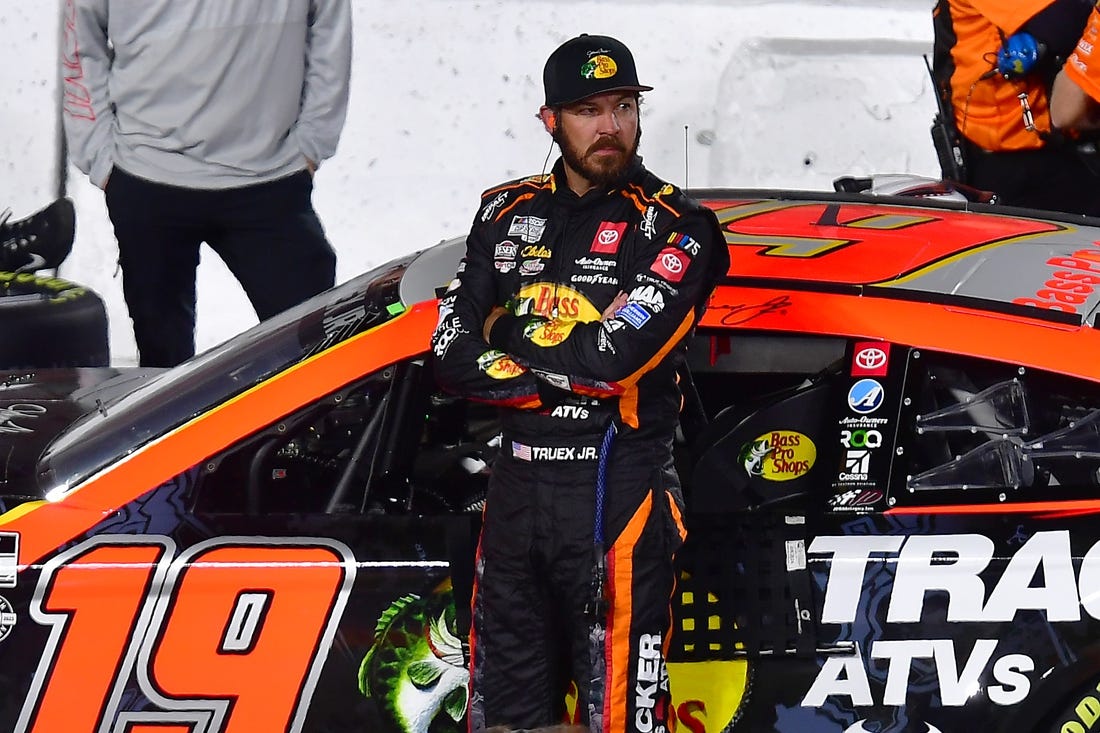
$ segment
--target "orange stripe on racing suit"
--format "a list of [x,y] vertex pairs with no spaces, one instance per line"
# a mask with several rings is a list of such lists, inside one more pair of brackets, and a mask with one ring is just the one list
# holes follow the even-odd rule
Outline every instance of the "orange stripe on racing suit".
[[684,318],[679,328],[660,351],[636,372],[616,384],[626,387],[620,399],[619,410],[622,421],[633,428],[639,428],[638,411],[638,391],[637,382],[641,377],[664,359],[671,350],[688,332],[694,323],[693,313],[688,313]]
[[612,681],[612,687],[606,691],[604,702],[604,722],[603,733],[614,733],[627,730],[626,721],[619,720],[615,714],[628,710],[627,699],[634,692],[626,688],[630,676],[624,673],[630,664],[631,636],[631,621],[634,615],[632,586],[634,581],[632,552],[643,532],[652,509],[652,494],[649,493],[608,552],[608,578],[610,582],[610,595],[613,612],[609,617],[605,640],[605,679]]

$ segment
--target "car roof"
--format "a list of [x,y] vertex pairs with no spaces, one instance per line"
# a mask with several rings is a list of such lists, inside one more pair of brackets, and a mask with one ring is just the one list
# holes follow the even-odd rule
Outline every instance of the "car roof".
[[[962,305],[996,312],[1073,324],[1093,323],[1100,301],[1100,292],[1091,285],[1100,274],[1100,228],[1095,220],[995,206],[905,198],[818,193],[788,193],[710,190],[699,196],[718,213],[731,253],[730,277],[738,282],[784,284],[792,288],[869,293],[870,289],[885,290],[877,295]],[[1072,271],[1062,298],[1036,297],[1039,290],[1048,290],[1054,273],[1068,269]]]

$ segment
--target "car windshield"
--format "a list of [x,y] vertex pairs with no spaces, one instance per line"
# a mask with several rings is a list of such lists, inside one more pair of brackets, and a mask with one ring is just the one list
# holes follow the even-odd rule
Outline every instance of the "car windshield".
[[325,292],[242,333],[232,339],[144,382],[140,387],[109,402],[96,399],[92,408],[54,441],[43,454],[37,470],[38,483],[45,496],[53,488],[62,489],[76,485],[101,468],[284,369],[401,313],[398,287],[407,262],[386,264]]

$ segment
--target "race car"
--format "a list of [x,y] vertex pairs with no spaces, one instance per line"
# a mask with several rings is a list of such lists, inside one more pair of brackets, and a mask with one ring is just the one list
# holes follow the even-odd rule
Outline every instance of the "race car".
[[[690,375],[675,456],[686,494],[689,538],[682,552],[669,646],[673,729],[802,732],[1089,731],[1100,723],[1100,437],[1100,222],[962,201],[841,193],[720,190],[692,192],[718,213],[732,260],[688,346]],[[479,516],[500,438],[493,409],[442,393],[432,381],[428,349],[440,298],[465,249],[461,236],[367,272],[171,370],[99,368],[0,372],[0,730],[20,732],[223,733],[282,731],[449,733],[465,729],[468,677],[463,649]]]

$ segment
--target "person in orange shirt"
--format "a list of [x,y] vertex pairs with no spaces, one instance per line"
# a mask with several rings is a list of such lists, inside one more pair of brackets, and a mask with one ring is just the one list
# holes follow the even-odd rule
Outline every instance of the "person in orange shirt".
[[1093,8],[1084,33],[1080,39],[1075,50],[1055,80],[1051,102],[1051,116],[1053,124],[1059,129],[1071,129],[1080,132],[1100,130],[1100,55],[1094,58],[1095,47],[1100,41],[1100,8]]
[[1092,0],[938,0],[933,13],[934,33],[933,75],[938,92],[951,111],[966,167],[962,182],[997,194],[999,203],[1032,208],[1100,215],[1100,196],[1096,192],[1100,178],[1077,146],[1056,131],[1050,117],[1050,89],[1053,78],[1079,38],[1092,7]]

